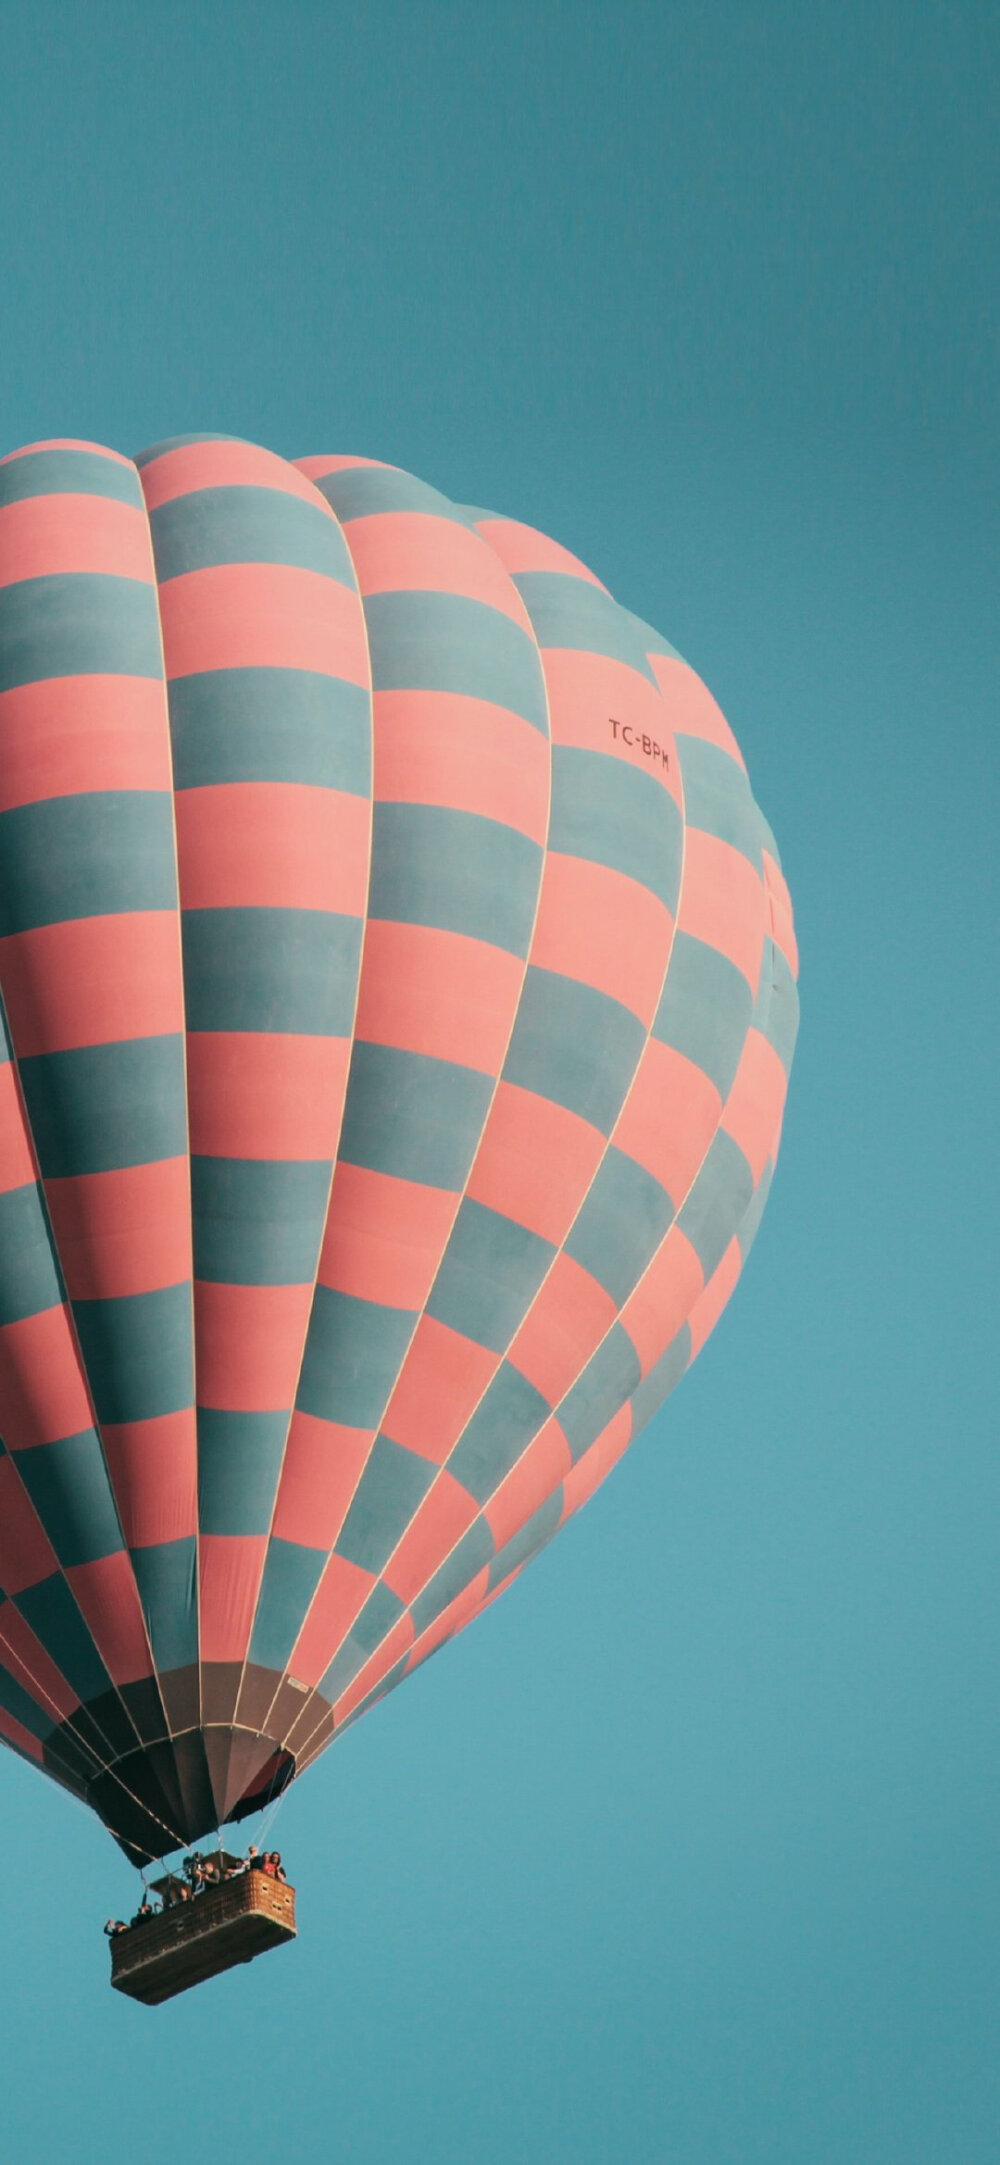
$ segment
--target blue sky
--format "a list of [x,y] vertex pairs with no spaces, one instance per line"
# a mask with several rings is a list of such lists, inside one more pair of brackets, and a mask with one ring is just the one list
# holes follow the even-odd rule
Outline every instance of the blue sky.
[[153,2014],[111,1997],[100,1921],[130,1899],[130,1874],[95,1821],[8,1756],[2,1768],[8,1979],[0,2061],[4,2153],[42,2161],[347,2159],[359,2165],[994,2165],[998,2108],[997,1618],[998,1478],[995,1444],[997,747],[990,707],[990,206],[996,192],[987,114],[997,43],[988,8],[922,0],[490,4],[72,5],[0,6],[0,403],[4,447],[65,433],[133,450],[171,433],[219,428],[293,455],[341,449],[401,462],[459,499],[511,511],[557,535],[699,667],[735,726],[790,876],[803,954],[803,1023],[781,1166],[750,1270],[704,1359],[589,1509],[486,1619],[352,1732],[283,1806],[275,1831],[298,1881],[303,1935],[295,1949]]

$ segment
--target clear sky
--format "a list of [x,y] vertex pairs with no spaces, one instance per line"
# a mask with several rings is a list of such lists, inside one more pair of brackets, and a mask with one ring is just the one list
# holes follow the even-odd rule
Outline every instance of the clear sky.
[[101,1921],[131,1900],[132,1875],[94,1820],[7,1754],[0,1769],[5,1849],[0,2148],[12,2160],[480,2165],[996,2165],[1000,2113],[996,1355],[997,735],[990,708],[989,380],[991,16],[981,0],[368,0],[366,5],[0,0],[0,407],[3,447],[69,434],[132,450],[175,432],[223,430],[286,452],[354,451],[406,465],[459,499],[508,511],[553,532],[696,664],[736,727],[794,892],[803,957],[803,1024],[780,1171],[747,1276],[703,1360],[591,1506],[487,1617],[346,1737],[284,1804],[275,1831],[301,1891],[298,1945],[156,2013],[110,1995]]

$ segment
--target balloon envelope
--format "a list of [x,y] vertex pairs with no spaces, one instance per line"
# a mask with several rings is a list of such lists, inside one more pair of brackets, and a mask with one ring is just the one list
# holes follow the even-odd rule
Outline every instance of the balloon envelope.
[[400,469],[343,456],[289,462],[250,444],[207,436],[160,445],[137,460],[69,441],[34,446],[0,461],[0,1732],[6,1742],[92,1805],[132,1857],[157,1856],[276,1795],[348,1723],[484,1608],[596,1488],[699,1351],[736,1282],[773,1173],[797,1014],[789,896],[731,731],[694,671],[562,547],[513,520],[459,507]]

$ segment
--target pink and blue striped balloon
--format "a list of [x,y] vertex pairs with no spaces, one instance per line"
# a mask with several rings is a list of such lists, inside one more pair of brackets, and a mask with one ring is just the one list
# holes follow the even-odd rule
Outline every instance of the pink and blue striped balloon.
[[137,459],[69,440],[34,445],[0,461],[0,1735],[93,1808],[133,1859],[147,1860],[259,1808],[345,1728],[486,1607],[590,1496],[694,1359],[728,1299],[756,1230],[774,1167],[797,1019],[793,918],[776,851],[728,725],[693,670],[567,550],[516,520],[458,506],[401,469],[354,457],[284,459],[245,442],[206,435],[160,444]]

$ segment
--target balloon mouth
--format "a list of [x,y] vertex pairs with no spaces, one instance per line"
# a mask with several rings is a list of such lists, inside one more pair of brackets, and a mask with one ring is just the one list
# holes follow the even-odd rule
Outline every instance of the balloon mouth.
[[87,1785],[87,1800],[133,1863],[144,1865],[178,1847],[186,1847],[230,1821],[240,1820],[263,1808],[281,1794],[295,1775],[295,1758],[274,1739],[247,1730],[217,1726],[191,1731],[154,1746],[145,1746],[125,1755]]
[[96,1766],[93,1745],[85,1762],[81,1749],[81,1723],[89,1711],[80,1707],[66,1728],[73,1734],[52,1735],[45,1750],[49,1770],[94,1810],[132,1863],[143,1866],[266,1807],[288,1787],[296,1772],[296,1758],[280,1739],[235,1721],[195,1724],[139,1742],[133,1730],[112,1756],[106,1743]]

